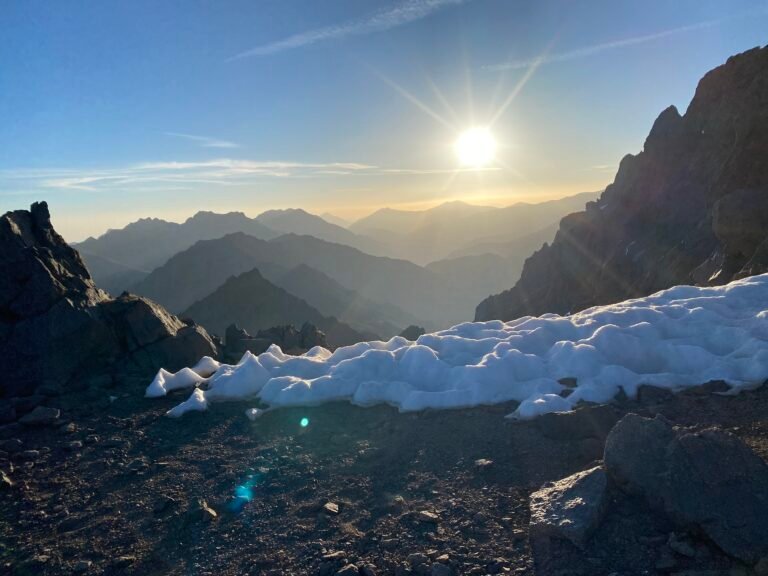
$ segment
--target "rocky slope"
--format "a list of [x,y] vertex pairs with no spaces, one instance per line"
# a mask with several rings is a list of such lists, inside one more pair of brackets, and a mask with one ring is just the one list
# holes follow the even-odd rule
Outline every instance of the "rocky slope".
[[7,213],[0,218],[0,369],[3,379],[0,397],[17,399],[10,402],[12,407],[31,406],[42,401],[41,391],[50,392],[64,388],[81,386],[97,373],[111,378],[128,373],[150,373],[169,363],[181,368],[205,355],[216,355],[216,347],[202,328],[186,324],[149,300],[126,294],[114,299],[96,287],[79,254],[64,242],[52,227],[47,205],[43,202],[33,204],[30,211],[21,210]]
[[768,46],[739,54],[704,76],[686,113],[681,116],[675,107],[668,107],[656,120],[641,153],[624,157],[614,181],[596,202],[589,203],[586,210],[563,218],[553,244],[545,246],[526,261],[521,278],[512,289],[488,298],[477,307],[476,320],[510,319],[529,314],[564,313],[647,294],[678,284],[722,284],[739,277],[768,271],[768,165],[765,161],[768,148]]

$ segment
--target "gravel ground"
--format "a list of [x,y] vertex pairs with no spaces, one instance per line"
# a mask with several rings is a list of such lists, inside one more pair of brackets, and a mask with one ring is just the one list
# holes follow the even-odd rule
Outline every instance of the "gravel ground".
[[[243,414],[252,403],[218,404],[208,411],[173,420],[162,415],[185,394],[158,400],[143,399],[138,383],[126,388],[69,395],[49,402],[64,410],[57,426],[30,429],[12,425],[0,428],[0,466],[14,486],[3,483],[0,492],[0,574],[281,575],[379,574],[448,576],[452,574],[528,574],[534,571],[527,539],[528,495],[542,484],[590,467],[601,458],[605,434],[624,412],[661,413],[679,425],[720,425],[740,436],[764,458],[768,458],[768,387],[729,398],[703,389],[672,396],[651,389],[637,401],[585,408],[568,415],[549,415],[532,422],[515,422],[502,418],[514,405],[402,414],[388,407],[360,408],[341,403],[309,408],[272,410],[252,423]],[[627,540],[620,523],[607,523],[619,540]],[[662,554],[651,534],[648,554]],[[121,396],[112,403],[106,394]]]

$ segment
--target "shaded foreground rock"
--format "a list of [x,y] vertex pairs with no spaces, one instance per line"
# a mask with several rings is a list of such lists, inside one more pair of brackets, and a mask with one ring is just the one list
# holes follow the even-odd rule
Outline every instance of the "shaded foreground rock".
[[584,547],[588,539],[601,520],[605,508],[607,489],[607,477],[602,467],[596,467],[590,470],[580,472],[544,487],[531,495],[530,502],[531,517],[529,529],[532,546],[536,548],[546,547],[552,537],[566,539],[580,548]]
[[162,366],[174,370],[194,363],[203,355],[216,355],[216,347],[203,329],[183,322],[149,300],[126,294],[114,299],[96,287],[80,256],[54,231],[46,202],[34,203],[29,211],[19,210],[0,216],[0,349],[0,372],[4,375],[0,397],[30,396],[39,385],[53,389],[61,385],[64,389],[93,374],[101,372],[123,372],[150,373]]
[[736,566],[741,562],[753,567],[768,558],[768,464],[733,434],[714,428],[698,431],[675,428],[661,416],[654,419],[628,414],[616,424],[606,440],[603,466],[578,473],[542,488],[530,496],[530,535],[535,564],[539,574],[554,574],[568,566],[589,565],[583,549],[596,557],[600,551],[612,550],[641,536],[667,544],[642,557],[646,562],[656,556],[656,569],[670,570],[681,562],[690,568]]

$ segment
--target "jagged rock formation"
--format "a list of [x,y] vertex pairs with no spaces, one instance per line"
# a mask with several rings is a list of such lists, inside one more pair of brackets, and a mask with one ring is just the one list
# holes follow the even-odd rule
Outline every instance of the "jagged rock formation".
[[34,203],[29,211],[23,210],[8,212],[0,218],[0,372],[3,376],[0,397],[28,396],[41,386],[66,386],[75,380],[89,377],[98,372],[116,373],[123,371],[150,373],[165,365],[180,368],[196,361],[203,355],[216,355],[215,347],[203,328],[186,324],[151,301],[128,294],[113,299],[96,287],[78,252],[71,248],[52,227],[47,203]]
[[265,330],[258,331],[255,336],[251,336],[247,331],[234,324],[228,327],[225,334],[225,343],[223,352],[225,362],[238,362],[247,350],[256,355],[266,351],[273,344],[278,345],[285,353],[298,354],[303,353],[316,346],[329,347],[325,334],[312,324],[307,322],[303,324],[300,330],[291,325],[273,327]]
[[685,115],[681,116],[673,106],[663,111],[654,124],[641,153],[623,158],[613,184],[609,185],[598,201],[587,204],[587,210],[564,217],[553,243],[542,248],[526,261],[521,278],[512,289],[488,298],[477,307],[476,320],[511,319],[528,314],[565,313],[648,294],[678,284],[723,284],[733,279],[768,271],[768,165],[765,161],[768,150],[768,46],[737,55],[704,76]]

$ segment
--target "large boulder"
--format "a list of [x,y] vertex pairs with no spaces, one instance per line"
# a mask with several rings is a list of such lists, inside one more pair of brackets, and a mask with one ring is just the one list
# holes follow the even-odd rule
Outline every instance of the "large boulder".
[[20,210],[7,213],[0,218],[0,350],[0,373],[4,374],[0,397],[28,396],[40,385],[66,385],[97,372],[126,370],[141,373],[151,373],[162,366],[173,369],[192,364],[205,355],[216,356],[215,345],[202,328],[184,323],[151,301],[126,294],[114,300],[96,287],[80,256],[53,228],[46,202],[32,204],[30,211]]
[[664,420],[643,418],[630,413],[622,419],[611,432],[606,442],[604,461],[606,472],[612,483],[622,490],[645,499],[650,506],[682,527],[703,534],[727,554],[747,563],[755,563],[768,554],[768,465],[736,436],[718,429],[695,432],[675,429]]
[[675,433],[671,425],[661,418],[652,419],[644,418],[636,414],[627,414],[614,427],[606,440],[604,455],[605,466],[613,482],[623,490],[633,495],[645,495],[657,504],[661,503],[660,499],[666,482],[667,464],[666,454],[668,446],[675,437]]
[[727,554],[749,563],[754,563],[768,555],[768,465],[736,436],[721,430],[712,429],[696,433],[684,433],[674,439],[668,449],[667,460],[668,466],[667,485],[664,495],[666,513],[680,524],[695,526]]

